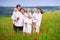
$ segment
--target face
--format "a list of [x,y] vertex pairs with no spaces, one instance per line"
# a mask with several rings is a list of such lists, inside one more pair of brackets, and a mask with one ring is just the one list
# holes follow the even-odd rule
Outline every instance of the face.
[[24,14],[25,13],[24,9],[21,9],[21,13]]
[[30,8],[27,8],[27,12],[30,13]]
[[40,13],[40,9],[38,9],[38,13]]
[[19,5],[17,9],[20,10],[21,8]]
[[33,10],[34,13],[37,13],[37,9],[35,7]]

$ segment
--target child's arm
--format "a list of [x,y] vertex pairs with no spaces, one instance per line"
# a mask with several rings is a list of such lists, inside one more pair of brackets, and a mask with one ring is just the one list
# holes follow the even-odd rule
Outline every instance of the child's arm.
[[15,12],[13,12],[12,17],[11,15],[12,20],[16,20]]
[[27,17],[26,13],[24,16],[30,19],[31,17],[29,14]]
[[32,17],[36,20],[38,19],[36,17]]

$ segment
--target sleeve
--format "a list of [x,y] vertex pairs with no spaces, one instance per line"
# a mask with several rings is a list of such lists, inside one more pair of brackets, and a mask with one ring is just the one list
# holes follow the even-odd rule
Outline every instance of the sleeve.
[[14,11],[11,17],[12,20],[16,20],[15,13]]
[[39,20],[42,20],[42,14],[40,14],[40,16]]

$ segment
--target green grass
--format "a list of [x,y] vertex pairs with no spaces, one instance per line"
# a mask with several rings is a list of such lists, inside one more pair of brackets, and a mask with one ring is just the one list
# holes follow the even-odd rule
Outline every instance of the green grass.
[[17,33],[13,30],[12,21],[10,17],[0,17],[0,40],[60,40],[60,12],[56,10],[57,11],[51,11],[43,14],[42,21],[40,28],[40,32],[38,36],[36,33],[32,33],[30,36],[30,34],[26,35],[22,34],[24,33],[19,31]]

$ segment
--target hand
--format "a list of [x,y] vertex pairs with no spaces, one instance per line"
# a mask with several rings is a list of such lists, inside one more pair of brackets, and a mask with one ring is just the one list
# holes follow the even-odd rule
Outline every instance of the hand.
[[14,20],[14,22],[17,22],[17,20]]
[[30,18],[32,17],[28,16],[29,19],[32,19]]
[[20,19],[18,16],[17,21]]
[[37,20],[35,17],[33,18],[36,20]]

